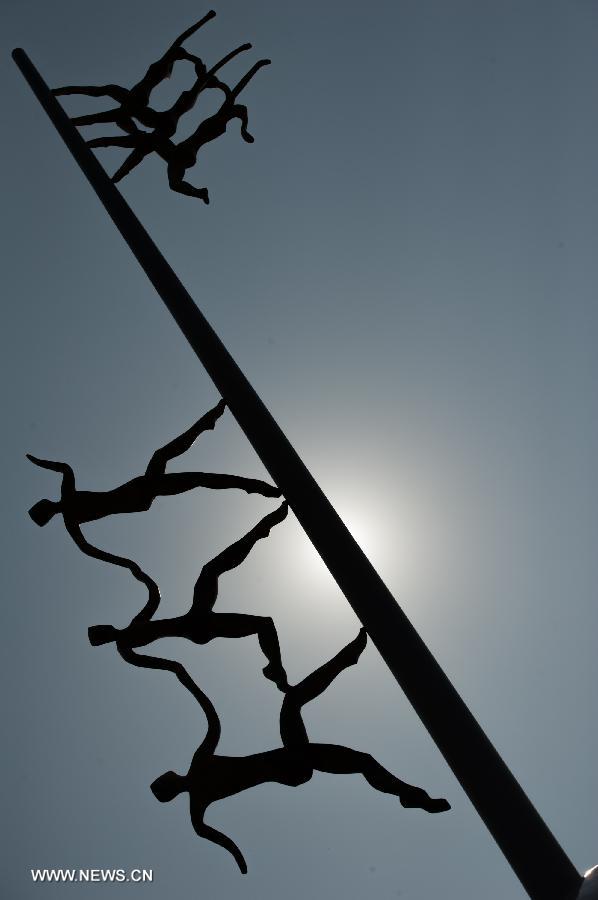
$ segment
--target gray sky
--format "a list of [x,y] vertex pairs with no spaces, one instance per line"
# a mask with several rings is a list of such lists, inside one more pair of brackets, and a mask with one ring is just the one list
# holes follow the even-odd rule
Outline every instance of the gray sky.
[[[343,517],[576,866],[583,870],[598,862],[598,732],[595,716],[598,538],[596,379],[598,184],[598,4],[585,0],[417,0],[366,4],[222,0],[216,19],[187,44],[210,62],[248,39],[255,48],[226,71],[232,80],[261,55],[273,60],[245,92],[255,144],[244,144],[236,128],[206,150],[191,180],[210,189],[212,205],[169,193],[163,163],[150,159],[122,184],[124,194]],[[149,897],[270,898],[289,880],[288,900],[310,897],[519,900],[525,894],[373,647],[304,713],[311,738],[369,751],[397,775],[451,801],[452,812],[434,818],[375,792],[358,776],[317,775],[300,790],[268,785],[212,806],[207,820],[233,836],[248,858],[249,875],[241,877],[228,853],[195,837],[183,798],[161,807],[148,784],[166,769],[185,770],[204,733],[204,718],[170,675],[132,670],[109,647],[90,648],[85,631],[91,623],[127,623],[144,599],[130,577],[78,554],[57,519],[40,531],[25,514],[35,499],[57,496],[58,478],[31,466],[24,452],[72,462],[81,488],[108,489],[142,471],[152,451],[215,403],[217,394],[9,58],[11,47],[23,45],[50,85],[135,81],[181,30],[208,11],[187,0],[7,1],[2,6],[3,177],[5,482],[3,512],[6,716],[4,807],[10,813],[3,877],[12,898],[65,897],[65,887],[32,885],[30,867],[153,867],[154,885],[104,887],[102,891]],[[273,615],[292,682],[336,653],[357,632],[355,618],[291,515],[238,571],[222,578],[219,609]],[[88,525],[89,540],[135,557],[160,583],[166,616],[185,611],[201,565],[276,504],[233,492],[199,493],[157,502],[149,513]],[[241,755],[276,747],[279,694],[261,675],[262,658],[254,638],[195,647],[167,641],[154,649],[182,660],[217,705],[223,724],[222,754]],[[264,475],[264,469],[229,414],[174,467]],[[156,105],[165,106],[193,77],[183,64],[169,85],[156,92]],[[73,99],[63,104],[72,114],[104,108],[100,100]],[[116,150],[100,157],[111,173],[123,156]],[[87,888],[70,886],[68,896],[86,897]]]

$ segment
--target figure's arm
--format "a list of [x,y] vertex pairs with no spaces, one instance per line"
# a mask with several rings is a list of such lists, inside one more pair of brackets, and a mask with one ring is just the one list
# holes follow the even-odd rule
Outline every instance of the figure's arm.
[[240,46],[226,55],[207,71],[201,59],[191,54],[186,53],[186,58],[194,62],[196,70],[197,78],[193,87],[178,99],[171,109],[174,114],[179,117],[192,108],[201,92],[205,89],[220,89],[224,94],[227,100],[232,93],[229,87],[215,76],[219,70],[236,56],[252,47],[249,42]]
[[[257,62],[240,80],[233,89],[227,89],[225,99],[217,112],[200,123],[193,133],[177,146],[179,147],[183,144],[197,154],[202,145],[213,139],[216,135],[212,135],[212,127],[218,128],[221,118],[225,116],[237,97],[244,89],[260,68],[271,63],[270,59],[262,59]],[[183,181],[182,177],[177,179],[175,183],[170,183],[171,189],[192,196],[199,196],[195,188]],[[251,135],[247,137],[248,133],[242,129],[242,134],[248,142],[252,141]],[[184,168],[191,168],[190,164]],[[233,51],[234,56],[238,51]],[[226,121],[231,117],[227,116]],[[218,134],[223,133],[218,130]]]
[[205,16],[182,33],[179,36],[170,47],[167,52],[168,55],[173,53],[190,37],[205,24],[217,15],[214,10],[210,10]]
[[[197,79],[190,92],[187,92],[193,95],[193,104],[201,92],[207,88],[216,88],[222,91],[227,101],[231,95],[231,90],[227,84],[215,77],[217,72],[224,66],[238,55],[246,50],[251,50],[251,44],[240,44],[242,45],[221,58],[211,69],[207,69],[199,58],[188,52],[187,57],[195,63],[195,71],[197,75]],[[192,108],[192,104],[186,106],[182,112],[187,112]],[[180,108],[175,103],[176,111]]]
[[146,654],[140,654],[128,647],[122,646],[117,642],[118,651],[121,657],[130,664],[138,667],[154,669],[172,672],[180,683],[189,691],[202,708],[207,720],[208,729],[205,737],[196,753],[211,754],[215,752],[221,733],[221,727],[219,718],[215,708],[209,699],[193,680],[182,664],[176,661],[150,656]]
[[[96,124],[109,123],[114,123],[123,131],[130,135],[142,133],[136,124],[131,115],[123,111],[123,107],[120,107],[94,114],[78,116],[71,118],[71,122],[78,127]],[[143,111],[135,110],[144,118],[140,118],[143,124],[152,128],[157,120],[157,113],[153,110],[148,108]]]
[[213,75],[240,53],[252,48],[251,43],[245,43],[226,55],[213,66],[206,74],[208,78]]
[[203,820],[203,808],[201,817],[195,810],[192,802],[191,809],[191,818],[194,829],[199,836],[216,844],[227,850],[234,858],[240,870],[243,874],[247,874],[247,864],[240,849],[231,838],[221,832],[206,824]]
[[260,68],[271,64],[271,59],[262,59],[255,63],[252,67],[240,80],[231,92],[231,96],[235,99],[247,85]]
[[109,97],[120,104],[126,103],[129,93],[127,89],[115,84],[109,84],[102,86],[66,86],[54,89],[50,92],[55,96],[81,94],[94,97]]
[[71,466],[63,462],[47,460],[38,458],[31,454],[26,454],[27,458],[32,462],[40,467],[60,473],[63,477],[62,482],[62,494],[75,490],[75,478],[73,470]]
[[97,124],[112,123],[116,123],[121,113],[121,107],[115,108],[96,113],[77,116],[71,118],[71,123],[79,127]]

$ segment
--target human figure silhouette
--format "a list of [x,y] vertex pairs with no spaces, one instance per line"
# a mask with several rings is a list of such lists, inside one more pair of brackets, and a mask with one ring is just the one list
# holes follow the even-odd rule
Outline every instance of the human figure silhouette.
[[116,514],[145,511],[149,509],[156,497],[180,494],[198,487],[214,489],[238,488],[250,493],[258,493],[268,497],[279,497],[281,493],[277,488],[257,479],[252,479],[234,475],[198,472],[176,473],[164,473],[168,461],[188,450],[201,433],[214,428],[217,420],[227,407],[222,399],[215,407],[203,416],[189,429],[154,453],[143,475],[138,476],[110,491],[83,491],[76,489],[74,473],[70,464],[41,459],[30,454],[26,456],[36,465],[62,474],[61,501],[40,500],[30,508],[29,514],[36,524],[43,527],[56,514],[61,513],[68,527],[76,530],[80,524]]
[[275,682],[280,691],[288,688],[286,673],[282,664],[278,637],[273,620],[269,617],[248,614],[228,613],[215,613],[213,609],[218,595],[218,581],[220,575],[238,566],[245,560],[257,541],[268,536],[272,527],[285,519],[289,510],[285,501],[278,509],[267,515],[243,537],[220,553],[203,567],[194,587],[192,606],[186,614],[173,618],[153,619],[160,602],[160,592],[155,582],[135,564],[122,557],[107,558],[108,554],[101,550],[99,558],[129,568],[136,578],[147,585],[149,593],[148,602],[142,611],[122,630],[110,625],[91,626],[88,631],[90,642],[95,646],[115,641],[119,651],[141,647],[165,637],[184,638],[198,644],[205,644],[216,638],[240,638],[255,634],[268,663],[263,670],[265,677]]
[[[265,59],[257,62],[253,66],[230,92],[217,112],[201,122],[197,129],[187,138],[176,144],[170,139],[154,134],[152,138],[153,142],[151,149],[166,161],[169,185],[171,189],[182,194],[202,199],[205,203],[209,203],[209,196],[207,188],[196,188],[184,179],[185,172],[196,164],[200,148],[225,133],[229,122],[238,117],[241,123],[241,135],[246,142],[251,143],[255,140],[247,131],[248,121],[247,107],[235,102],[239,94],[246,86],[260,68],[270,64],[270,60]],[[139,132],[120,137],[91,139],[87,142],[89,147],[106,147],[110,146],[135,147],[147,139]],[[116,184],[140,161],[139,154],[134,151],[111,179]]]
[[181,45],[200,28],[215,16],[215,12],[211,10],[201,19],[185,31],[173,42],[160,59],[150,65],[142,79],[129,89],[115,84],[109,84],[101,86],[65,86],[51,91],[56,96],[80,94],[95,97],[109,97],[118,103],[119,107],[87,116],[77,117],[72,120],[74,124],[84,125],[114,122],[127,132],[135,129],[134,117],[150,127],[157,125],[156,113],[149,106],[150,96],[155,87],[171,75],[176,60],[190,60],[194,62],[199,58],[189,54]]
[[[149,138],[153,133],[142,132],[137,126],[134,120],[136,119],[144,125],[155,129],[159,136],[171,137],[175,134],[180,118],[194,107],[200,93],[205,89],[220,89],[226,97],[230,90],[227,85],[216,77],[216,72],[237,55],[251,48],[252,44],[246,43],[230,52],[209,70],[201,58],[193,54],[185,53],[183,57],[193,63],[196,79],[192,88],[182,92],[171,107],[160,112],[149,106],[149,100],[144,106],[140,103],[136,105],[135,116],[126,116],[124,120],[116,122],[123,131],[127,131],[133,137],[139,139],[146,133]],[[71,119],[72,123],[78,126],[92,125],[116,120],[108,115],[115,112],[111,110],[104,113],[77,116]],[[116,142],[124,136],[116,136],[112,138],[103,138],[107,142],[91,146],[135,146],[132,142],[124,144]]]
[[122,657],[132,664],[152,668],[166,668],[174,672],[201,705],[207,719],[208,727],[206,736],[195,753],[186,776],[169,771],[158,777],[150,786],[158,801],[167,802],[184,792],[189,793],[191,821],[197,834],[223,847],[231,853],[243,873],[247,872],[246,862],[238,846],[226,835],[206,824],[204,818],[209,805],[255,786],[270,782],[298,786],[310,780],[314,770],[339,774],[360,773],[375,790],[397,796],[402,806],[407,808],[418,807],[432,814],[450,809],[450,805],[445,799],[433,799],[422,789],[403,782],[388,771],[369,754],[338,745],[310,743],[302,718],[302,707],[326,690],[340,672],[357,662],[367,640],[366,631],[362,628],[357,637],[328,662],[286,691],[280,714],[280,731],[283,747],[243,757],[218,756],[216,751],[221,731],[218,716],[212,703],[192,681],[182,665],[121,650]]
[[[226,84],[215,77],[216,72],[241,52],[251,48],[251,44],[246,43],[228,54],[208,71],[200,58],[194,56],[194,66],[197,79],[190,89],[183,92],[170,108],[161,112],[150,110],[147,115],[137,116],[140,121],[153,127],[151,132],[143,131],[135,126],[129,129],[129,134],[94,138],[87,141],[88,146],[92,148],[123,147],[133,148],[132,152],[111,179],[116,183],[133,170],[150,152],[157,152],[175,134],[181,117],[192,109],[202,91],[209,88],[221,90],[227,98],[230,94],[230,90]],[[82,125],[91,124],[87,117],[79,117],[72,120],[74,124]]]
[[197,188],[184,180],[185,172],[196,164],[199,151],[203,146],[225,133],[229,122],[238,117],[241,123],[241,137],[250,144],[255,140],[247,131],[248,121],[247,107],[235,102],[238,96],[260,68],[270,64],[270,60],[264,59],[257,62],[234,87],[217,112],[200,123],[198,127],[189,137],[175,145],[169,146],[165,155],[161,145],[160,153],[167,162],[167,172],[170,189],[185,195],[201,199],[206,203],[210,203],[207,188]]

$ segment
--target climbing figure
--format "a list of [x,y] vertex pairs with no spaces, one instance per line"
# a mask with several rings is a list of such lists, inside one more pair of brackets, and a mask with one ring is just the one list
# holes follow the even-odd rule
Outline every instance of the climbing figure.
[[76,489],[74,473],[70,464],[41,459],[27,453],[29,460],[39,466],[62,474],[61,501],[39,500],[28,512],[36,524],[43,527],[56,514],[61,513],[65,521],[75,528],[84,522],[93,521],[110,515],[137,512],[149,510],[156,497],[175,495],[200,487],[215,489],[239,488],[249,493],[258,493],[268,497],[279,497],[281,493],[277,488],[263,481],[234,475],[197,472],[179,473],[165,473],[166,466],[169,461],[185,452],[204,431],[213,429],[227,406],[222,399],[215,407],[203,416],[189,429],[154,453],[143,475],[138,476],[110,491],[83,491]]
[[216,638],[241,638],[255,634],[268,663],[263,670],[265,677],[273,681],[282,692],[288,688],[286,673],[282,664],[278,636],[273,620],[269,617],[236,613],[217,613],[213,611],[218,594],[219,575],[238,567],[247,557],[257,541],[268,536],[272,527],[286,519],[288,506],[285,501],[278,509],[267,515],[243,537],[223,551],[203,567],[194,587],[192,606],[186,614],[174,618],[154,619],[160,600],[160,592],[155,582],[135,564],[120,557],[105,560],[129,568],[133,575],[148,586],[149,599],[143,610],[122,630],[109,625],[91,626],[88,631],[90,642],[96,646],[114,641],[120,651],[141,647],[165,637],[184,638],[198,644],[205,644]]
[[[216,72],[237,55],[251,48],[251,44],[247,43],[230,52],[209,70],[199,57],[194,57],[196,80],[191,88],[183,92],[170,108],[161,112],[150,111],[150,115],[145,117],[144,123],[153,125],[153,131],[144,131],[134,126],[127,135],[121,135],[95,138],[87,141],[89,148],[110,147],[133,148],[132,152],[112,177],[115,184],[132,171],[148,155],[153,152],[158,152],[161,148],[168,153],[168,145],[164,150],[164,143],[175,135],[181,117],[193,108],[201,92],[207,89],[220,89],[227,98],[231,92],[228,86],[216,77]],[[72,119],[75,124],[89,124],[81,119]]]
[[198,152],[204,145],[224,134],[230,121],[238,117],[241,123],[241,137],[250,144],[255,140],[247,131],[248,121],[247,107],[235,102],[238,96],[260,68],[270,64],[270,60],[264,59],[257,62],[234,87],[217,112],[200,123],[198,127],[189,137],[175,145],[170,142],[161,147],[159,153],[166,160],[169,185],[173,191],[201,199],[206,203],[210,203],[207,188],[196,188],[184,179],[185,172],[196,164]]
[[[247,131],[248,115],[246,106],[235,103],[235,100],[260,68],[270,64],[270,60],[265,59],[257,62],[230,92],[217,112],[201,122],[197,129],[187,138],[176,144],[170,139],[154,136],[151,148],[166,161],[169,184],[172,190],[190,196],[202,199],[205,203],[209,203],[209,196],[207,188],[196,188],[184,179],[185,172],[196,164],[199,151],[201,147],[224,134],[230,121],[237,117],[241,123],[241,135],[246,142],[251,143],[255,140]],[[90,147],[116,146],[141,148],[146,138],[142,131],[137,133],[115,138],[103,138],[93,139],[87,142]],[[113,183],[120,181],[146,154],[141,155],[136,148],[128,159],[112,178]]]
[[205,24],[217,15],[212,9],[201,19],[181,34],[166,51],[160,59],[150,65],[142,79],[131,88],[127,89],[115,84],[109,84],[101,86],[65,86],[51,91],[56,96],[80,94],[95,97],[109,97],[119,103],[119,107],[87,116],[77,117],[72,120],[75,125],[87,125],[114,122],[125,131],[134,131],[136,127],[133,118],[152,128],[158,120],[152,117],[159,115],[149,107],[150,96],[155,87],[170,76],[176,60],[190,60],[194,62],[198,60],[183,48],[183,43]]
[[220,736],[220,723],[215,708],[180,664],[141,655],[131,650],[120,650],[122,658],[133,664],[144,667],[170,669],[202,706],[208,722],[207,734],[194,755],[187,775],[182,775],[169,771],[157,778],[150,787],[158,800],[167,803],[183,792],[189,793],[191,821],[197,834],[223,847],[231,853],[243,873],[247,873],[247,865],[239,848],[229,837],[206,824],[204,818],[208,805],[268,781],[297,787],[310,780],[315,770],[337,774],[360,773],[375,790],[397,796],[402,806],[408,808],[417,807],[433,814],[450,809],[450,805],[445,799],[433,799],[422,789],[403,782],[388,771],[369,754],[338,745],[310,743],[301,715],[302,707],[325,691],[337,675],[350,665],[356,664],[366,644],[367,634],[362,628],[357,637],[328,662],[286,691],[280,714],[280,731],[283,747],[243,757],[217,756],[216,750]]

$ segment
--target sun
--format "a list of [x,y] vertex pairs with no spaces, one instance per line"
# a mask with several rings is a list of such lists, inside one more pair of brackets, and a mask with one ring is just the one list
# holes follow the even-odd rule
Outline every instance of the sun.
[[[412,562],[412,547],[408,538],[408,530],[392,519],[388,512],[352,493],[351,495],[335,496],[333,504],[342,521],[370,561],[382,576],[390,571],[407,574]],[[307,537],[302,533],[295,549],[295,566],[296,576],[315,587],[321,587],[333,580],[318,553]]]

